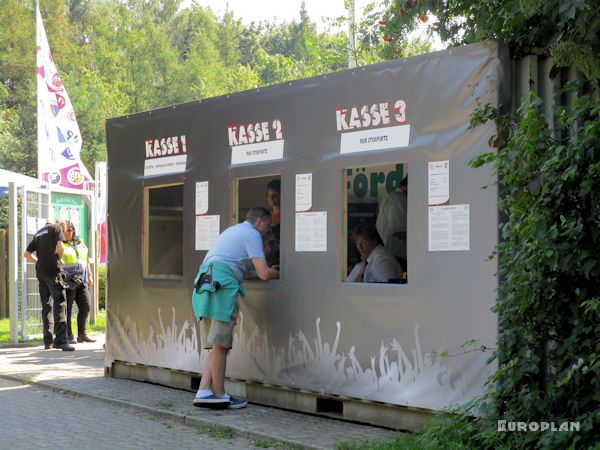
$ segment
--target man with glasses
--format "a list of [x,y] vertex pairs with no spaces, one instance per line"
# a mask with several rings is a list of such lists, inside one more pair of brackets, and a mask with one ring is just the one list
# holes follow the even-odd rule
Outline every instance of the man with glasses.
[[[271,222],[271,213],[264,207],[254,207],[248,211],[245,222],[230,227],[218,236],[205,257],[195,281],[195,287],[192,300],[195,317],[200,321],[201,345],[205,348],[211,350],[204,366],[199,389],[194,400],[194,405],[214,407],[241,408],[247,405],[246,400],[233,398],[225,392],[224,385],[227,354],[232,347],[233,333],[239,309],[238,293],[245,297],[242,281],[251,273],[256,272],[256,276],[265,281],[279,278],[279,271],[274,267],[268,267],[264,253],[263,240],[270,232]],[[250,269],[249,260],[254,269]]]

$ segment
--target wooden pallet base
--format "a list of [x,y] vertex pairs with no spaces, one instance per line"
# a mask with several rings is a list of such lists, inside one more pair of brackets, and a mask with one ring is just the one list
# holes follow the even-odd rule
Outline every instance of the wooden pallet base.
[[[226,379],[225,384],[226,389],[231,395],[246,398],[249,402],[296,411],[401,430],[417,431],[436,415],[434,411],[418,408],[401,406],[328,394],[321,394],[305,390],[238,380]],[[171,369],[137,364],[119,361],[114,361],[110,367],[105,367],[105,375],[120,378],[153,383],[194,392],[198,389],[200,378],[198,374]]]

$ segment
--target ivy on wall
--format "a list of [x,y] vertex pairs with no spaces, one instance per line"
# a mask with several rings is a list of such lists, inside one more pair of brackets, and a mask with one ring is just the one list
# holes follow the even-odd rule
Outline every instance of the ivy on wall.
[[495,311],[499,316],[499,349],[494,353],[500,365],[493,380],[494,417],[509,421],[580,422],[580,432],[527,434],[504,433],[506,442],[530,440],[544,446],[591,445],[600,439],[600,251],[600,103],[587,95],[577,96],[579,85],[573,82],[557,95],[568,93],[576,95],[570,106],[553,105],[560,126],[552,131],[543,113],[541,99],[532,92],[515,115],[501,115],[489,106],[481,108],[472,118],[472,127],[494,119],[499,130],[498,143],[505,144],[498,151],[481,155],[470,162],[473,167],[493,162],[501,183],[499,206],[505,217],[501,224],[501,240],[498,246],[500,283]]

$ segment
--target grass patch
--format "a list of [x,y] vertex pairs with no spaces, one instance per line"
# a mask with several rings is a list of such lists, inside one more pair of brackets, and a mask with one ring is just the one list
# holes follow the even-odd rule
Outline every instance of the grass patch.
[[[92,332],[105,332],[106,324],[106,312],[103,308],[97,315],[95,324],[88,324],[87,329]],[[2,318],[0,321],[0,344],[6,344],[10,342],[10,318]],[[73,335],[77,337],[77,322],[76,317],[72,317],[72,327]],[[27,342],[42,342],[44,338],[40,337],[29,339]],[[19,325],[20,327],[20,320]]]
[[[100,332],[105,333],[106,325],[106,311],[105,309],[101,309],[96,316],[96,323],[94,324],[89,324],[87,328],[94,332]],[[72,325],[76,326],[76,320]]]
[[275,448],[278,448],[288,450],[304,450],[304,447],[300,445],[295,444],[291,444],[283,442],[276,442],[274,445]]
[[210,431],[210,436],[214,438],[227,439],[231,438],[235,436],[234,430],[231,427],[227,426],[218,426],[214,428]]
[[156,402],[156,407],[157,405],[160,409],[161,408],[169,410],[171,410],[174,408],[172,408],[174,404],[172,402],[164,401],[161,400]]
[[422,448],[411,435],[407,434],[407,435],[399,437],[395,439],[387,441],[386,440],[360,441],[356,442],[352,441],[343,441],[338,443],[333,447],[337,450],[406,450],[414,450]]
[[260,440],[257,440],[253,442],[253,444],[255,447],[264,448],[269,448],[273,446],[272,442],[268,439],[264,439]]

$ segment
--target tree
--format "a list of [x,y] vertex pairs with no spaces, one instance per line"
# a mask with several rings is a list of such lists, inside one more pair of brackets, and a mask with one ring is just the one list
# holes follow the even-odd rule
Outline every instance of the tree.
[[512,55],[516,57],[526,54],[534,47],[543,48],[553,56],[558,67],[574,67],[579,70],[590,80],[600,80],[600,60],[597,56],[600,52],[600,3],[594,0],[391,0],[387,0],[374,9],[371,17],[378,20],[371,30],[370,36],[382,35],[391,40],[400,39],[416,28],[420,21],[427,21],[430,13],[437,19],[430,22],[430,28],[439,34],[442,40],[454,45],[466,44],[491,39],[503,39],[509,43]]

